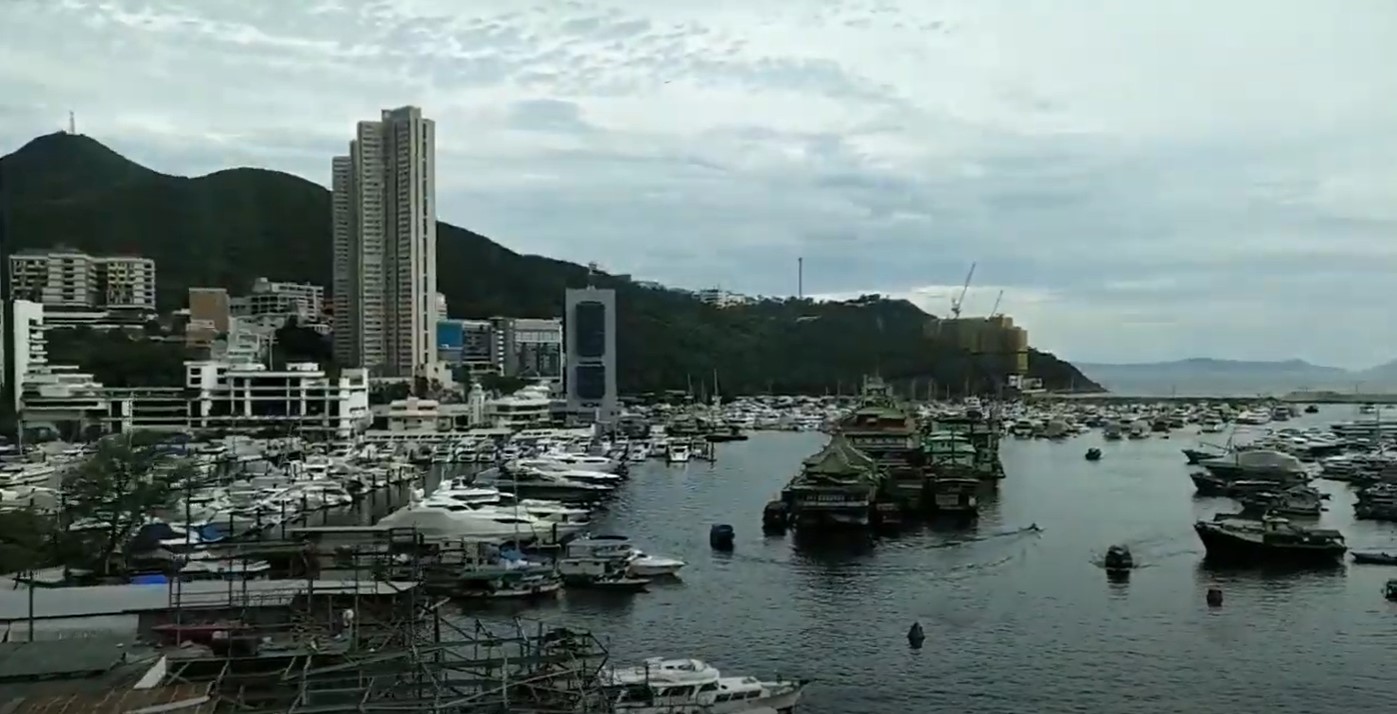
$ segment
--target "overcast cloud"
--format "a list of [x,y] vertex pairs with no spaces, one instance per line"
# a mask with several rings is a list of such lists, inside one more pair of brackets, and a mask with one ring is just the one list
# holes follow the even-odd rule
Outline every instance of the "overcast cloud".
[[963,0],[794,0],[523,1],[0,0],[0,152],[63,126],[72,108],[81,131],[146,164],[169,173],[198,174],[233,165],[261,165],[327,183],[330,155],[343,150],[355,122],[393,105],[418,104],[438,122],[440,218],[482,232],[516,251],[545,254],[683,287],[720,286],[752,294],[794,294],[796,256],[804,256],[806,292],[827,295],[879,292],[909,298],[943,315],[972,260],[979,264],[966,311],[986,312],[1003,289],[1002,309],[1028,328],[1033,345],[1082,361],[1144,361],[1185,357],[1291,358],[1358,368],[1397,357],[1397,318],[1392,317],[1397,252],[1397,4],[1386,0]]

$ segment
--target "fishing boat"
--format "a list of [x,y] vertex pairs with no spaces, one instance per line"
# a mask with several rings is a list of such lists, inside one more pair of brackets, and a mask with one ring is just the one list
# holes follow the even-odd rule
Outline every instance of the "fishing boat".
[[1259,519],[1241,517],[1235,514],[1219,514],[1211,521],[1197,521],[1195,530],[1203,544],[1210,559],[1248,564],[1271,563],[1291,565],[1333,563],[1348,550],[1343,535],[1337,530],[1308,528],[1296,525],[1287,519],[1274,516],[1264,516]]

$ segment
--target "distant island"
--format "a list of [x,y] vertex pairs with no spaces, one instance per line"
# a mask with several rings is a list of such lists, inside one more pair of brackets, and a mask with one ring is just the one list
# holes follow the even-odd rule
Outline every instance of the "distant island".
[[1194,358],[1167,362],[1122,364],[1078,363],[1078,367],[1090,378],[1114,393],[1127,395],[1240,396],[1263,394],[1282,395],[1296,391],[1321,391],[1341,393],[1397,391],[1397,360],[1364,370],[1352,370],[1313,364],[1302,360],[1266,361],[1244,361],[1207,358]]
[[[291,174],[254,168],[234,168],[191,179],[163,174],[129,160],[90,137],[57,133],[38,137],[0,160],[0,170],[9,210],[11,249],[67,246],[96,253],[131,252],[157,261],[158,304],[164,311],[184,306],[188,287],[219,286],[242,292],[257,278],[331,284],[330,192],[324,187]],[[625,394],[681,389],[720,394],[850,392],[864,375],[877,372],[906,393],[992,391],[1003,382],[1003,360],[970,354],[924,332],[929,316],[910,302],[871,295],[840,303],[787,298],[723,307],[706,304],[691,292],[635,282],[627,276],[599,274],[594,283],[618,291],[618,347],[620,387]],[[518,254],[468,229],[438,222],[439,286],[453,318],[560,316],[565,288],[586,285],[589,268],[540,256]],[[1099,386],[1070,364],[1044,352],[1030,351],[1027,376],[1041,378],[1046,389],[1100,390]]]

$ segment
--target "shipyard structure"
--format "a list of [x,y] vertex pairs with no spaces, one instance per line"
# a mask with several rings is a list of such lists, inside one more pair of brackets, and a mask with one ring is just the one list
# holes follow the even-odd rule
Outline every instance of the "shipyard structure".
[[830,441],[818,452],[807,458],[776,500],[767,505],[763,518],[765,529],[776,531],[793,528],[804,533],[872,529],[896,529],[907,521],[939,516],[972,517],[977,514],[980,489],[990,487],[1005,476],[998,451],[1002,425],[992,410],[972,402],[956,412],[924,412],[898,401],[879,378],[867,378],[857,404],[832,426]]

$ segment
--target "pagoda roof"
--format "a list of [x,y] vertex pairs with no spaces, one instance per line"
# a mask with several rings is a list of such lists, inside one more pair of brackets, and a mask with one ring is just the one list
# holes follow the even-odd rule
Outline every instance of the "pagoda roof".
[[877,470],[877,462],[852,445],[850,441],[841,434],[836,434],[822,450],[804,460],[802,472],[809,475],[841,477],[858,476]]

